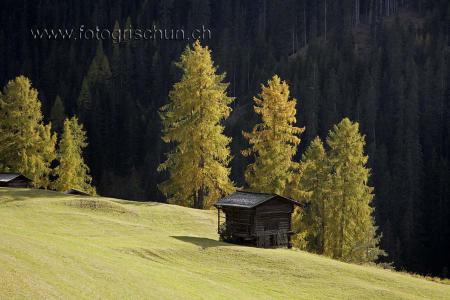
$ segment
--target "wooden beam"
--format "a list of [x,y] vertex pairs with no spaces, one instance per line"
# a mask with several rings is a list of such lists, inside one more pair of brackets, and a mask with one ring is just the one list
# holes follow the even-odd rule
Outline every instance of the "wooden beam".
[[220,233],[220,208],[217,208],[218,212],[218,219],[217,232]]

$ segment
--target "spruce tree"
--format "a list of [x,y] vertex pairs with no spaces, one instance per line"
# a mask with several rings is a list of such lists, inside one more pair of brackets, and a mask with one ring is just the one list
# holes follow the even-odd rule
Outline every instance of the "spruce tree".
[[163,127],[163,140],[167,143],[171,143],[175,146],[167,155],[167,160],[158,167],[160,171],[167,170],[169,174],[169,179],[158,186],[160,190],[168,197],[170,202],[197,208],[205,208],[220,197],[233,191],[233,184],[229,178],[230,170],[228,166],[231,159],[229,145],[231,139],[224,135],[222,122],[231,112],[229,104],[234,100],[226,94],[228,84],[223,82],[225,74],[217,74],[208,47],[203,47],[197,40],[192,46],[187,46],[177,65],[183,72],[181,80],[175,84],[169,94],[170,102],[161,108],[161,115]]
[[111,68],[107,57],[104,51],[102,42],[99,42],[97,47],[96,54],[89,68],[87,75],[90,82],[94,83],[109,80],[111,77]]
[[101,40],[97,47],[96,53],[82,82],[81,90],[77,101],[79,118],[86,128],[88,133],[90,142],[88,157],[96,158],[91,160],[91,170],[93,175],[99,180],[105,169],[112,167],[113,156],[112,154],[114,147],[112,142],[113,136],[108,133],[115,131],[111,129],[111,124],[114,117],[113,109],[115,97],[113,97],[111,81],[111,70],[109,61],[103,49]]
[[[77,101],[78,109],[84,115],[88,114],[98,103],[94,103],[92,97],[94,93],[102,89],[106,89],[105,85],[106,86],[109,81],[111,77],[111,68],[107,57],[104,52],[102,42],[99,42],[97,48],[96,53],[89,67],[88,71],[86,75],[83,79],[80,94]],[[94,99],[99,103],[100,99]]]
[[330,210],[329,217],[329,225],[326,232],[324,254],[329,256],[347,261],[363,262],[374,261],[382,252],[378,247],[379,238],[376,234],[376,229],[372,215],[373,211],[371,204],[373,197],[373,188],[368,185],[370,171],[366,166],[368,158],[364,153],[365,139],[359,132],[359,124],[351,122],[348,118],[344,118],[339,124],[334,126],[327,138],[327,144],[329,148],[328,163],[330,170],[330,201],[326,201]]
[[50,118],[52,123],[52,128],[54,132],[61,133],[62,130],[65,117],[65,110],[64,105],[59,95],[56,98],[51,110]]
[[321,127],[319,133],[321,136],[325,136],[327,132],[332,125],[337,123],[338,119],[338,108],[339,102],[343,97],[343,96],[340,90],[339,77],[334,69],[330,69],[332,70],[327,70],[328,74],[324,84],[323,96],[320,100],[319,108],[320,112],[319,116]]
[[89,82],[87,77],[83,78],[79,96],[77,100],[77,104],[79,113],[83,116],[83,119],[86,119],[88,114],[92,106],[92,98],[90,90]]
[[296,99],[289,99],[289,85],[275,74],[268,82],[266,86],[262,85],[262,91],[258,98],[254,97],[255,106],[254,107],[255,112],[261,117],[262,122],[254,126],[252,132],[243,132],[244,137],[249,141],[250,148],[242,151],[244,156],[253,156],[255,161],[246,167],[245,178],[251,190],[261,192],[284,194],[288,184],[293,178],[295,172],[298,168],[298,163],[294,162],[293,158],[297,151],[297,147],[300,142],[299,135],[305,130],[295,126],[296,120]]
[[55,174],[57,178],[53,183],[53,189],[60,191],[65,191],[69,189],[77,189],[91,194],[95,194],[95,190],[91,185],[92,179],[89,174],[89,169],[83,158],[83,151],[87,146],[87,140],[85,132],[82,125],[78,123],[78,120],[75,116],[70,119],[65,119],[62,137],[59,143],[59,148],[57,153],[57,157],[59,164],[55,169]]
[[51,133],[51,124],[44,125],[41,110],[41,104],[38,98],[38,94],[37,90],[33,88],[29,79],[23,76],[18,77],[8,82],[0,96],[0,171],[15,172],[21,173],[33,181],[34,186],[47,188],[49,183],[50,165],[55,156],[55,151],[56,135]]

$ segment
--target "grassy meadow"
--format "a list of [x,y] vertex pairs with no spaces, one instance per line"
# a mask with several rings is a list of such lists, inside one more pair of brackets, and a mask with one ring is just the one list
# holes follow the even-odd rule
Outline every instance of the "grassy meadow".
[[261,249],[228,244],[217,241],[215,211],[202,211],[171,205],[150,202],[144,203],[97,197],[70,196],[55,192],[0,188],[0,299],[50,299],[55,298],[88,299],[98,298],[123,299],[307,299],[450,299],[450,286],[375,267],[352,265],[300,251],[284,249]]

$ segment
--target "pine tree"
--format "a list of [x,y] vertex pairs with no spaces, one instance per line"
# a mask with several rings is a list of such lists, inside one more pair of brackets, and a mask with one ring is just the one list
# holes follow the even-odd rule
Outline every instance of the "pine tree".
[[351,122],[348,118],[344,118],[339,124],[334,126],[327,138],[327,144],[330,149],[328,157],[328,162],[330,169],[330,182],[332,189],[329,194],[332,201],[327,202],[330,207],[330,213],[328,218],[330,222],[325,237],[329,242],[325,243],[324,254],[329,256],[347,261],[363,262],[374,261],[382,252],[378,247],[379,238],[376,234],[376,229],[372,215],[373,209],[370,204],[373,198],[373,188],[368,185],[370,171],[366,166],[368,158],[364,153],[365,140],[359,132],[359,124]]
[[209,25],[211,12],[210,11],[210,1],[208,0],[190,0],[190,7],[187,24],[188,22],[188,28],[192,30],[193,29],[199,28],[203,25],[207,27]]
[[328,180],[327,155],[320,137],[316,137],[311,143],[304,153],[300,165],[299,180],[295,181],[298,188],[302,193],[302,198],[306,200],[306,206],[303,210],[298,227],[295,231],[304,236],[306,245],[301,247],[306,249],[311,252],[322,253],[325,247],[325,233],[328,226],[327,204],[329,191]]
[[15,79],[8,82],[0,96],[0,169],[9,172],[19,172],[33,180],[33,184],[37,187],[48,187],[50,170],[50,165],[55,156],[55,151],[56,135],[51,133],[51,124],[44,125],[41,110],[41,104],[38,99],[38,94],[37,90],[33,88],[29,79],[23,76],[20,76]]
[[169,95],[170,103],[161,108],[161,115],[163,127],[163,141],[175,144],[175,148],[167,154],[167,160],[158,167],[160,171],[167,170],[170,178],[159,186],[160,190],[168,197],[170,202],[197,208],[205,208],[220,197],[233,191],[234,187],[229,178],[230,170],[228,166],[231,159],[229,145],[231,139],[223,134],[224,127],[221,123],[230,113],[232,109],[228,106],[234,99],[227,96],[226,91],[228,84],[222,82],[225,76],[224,74],[217,74],[208,47],[203,47],[197,40],[192,47],[188,46],[182,54],[177,66],[181,68],[183,72],[181,80],[174,85]]
[[[83,113],[83,115],[89,113],[90,110],[93,109],[94,103],[92,98],[93,90],[97,90],[103,88],[110,79],[112,75],[110,66],[109,61],[103,50],[102,42],[99,42],[95,55],[89,67],[88,71],[86,75],[83,79],[82,84],[81,91],[77,101],[79,111]],[[100,100],[96,99],[98,101]]]
[[276,75],[264,86],[262,86],[262,91],[258,98],[254,98],[255,105],[254,109],[257,114],[261,116],[262,123],[256,125],[251,132],[243,132],[244,137],[247,139],[251,146],[242,152],[244,156],[254,156],[255,161],[247,167],[245,174],[246,181],[249,185],[251,190],[262,192],[284,194],[288,184],[292,180],[294,173],[298,168],[298,164],[292,160],[297,151],[297,146],[300,142],[299,135],[305,130],[295,126],[296,120],[296,99],[289,99],[289,86]]
[[111,77],[111,69],[108,58],[104,52],[102,42],[99,42],[96,50],[96,54],[89,68],[87,75],[90,82],[94,83],[109,80]]
[[88,81],[87,77],[83,77],[82,84],[79,96],[77,102],[79,114],[83,117],[82,120],[87,118],[88,111],[91,109],[92,105],[92,98],[89,85],[89,81]]
[[308,54],[306,65],[304,68],[307,72],[307,78],[300,82],[302,89],[299,91],[302,92],[301,97],[303,104],[303,115],[305,127],[309,129],[305,133],[304,139],[309,142],[313,140],[318,133],[319,129],[319,102],[321,98],[320,81],[320,74],[317,63],[314,57],[310,57],[309,52]]
[[65,110],[64,105],[59,95],[56,98],[51,110],[50,119],[52,123],[52,128],[54,132],[61,133],[62,130],[65,117]]
[[332,125],[337,123],[338,119],[338,111],[337,107],[338,103],[342,97],[342,94],[340,90],[339,78],[334,69],[328,70],[328,76],[325,82],[325,85],[323,93],[324,94],[320,102],[320,111],[319,118],[321,121],[321,127],[319,133],[321,136],[325,136],[327,132]]
[[103,49],[101,40],[97,47],[96,53],[82,82],[81,90],[77,101],[78,109],[78,115],[87,130],[90,142],[88,156],[96,159],[91,159],[91,170],[94,177],[99,180],[106,168],[111,167],[113,158],[112,152],[114,148],[112,143],[113,135],[109,134],[111,131],[111,124],[114,117],[113,110],[114,104],[112,103],[115,99],[112,92],[111,77],[112,76],[109,61]]
[[65,119],[62,137],[59,143],[59,147],[57,157],[59,164],[55,169],[55,174],[57,178],[53,183],[53,189],[60,191],[65,191],[69,189],[76,189],[87,192],[91,194],[95,194],[95,190],[91,185],[92,179],[89,174],[89,169],[83,158],[83,151],[87,146],[86,135],[82,125],[78,123],[78,120],[75,116],[70,119]]

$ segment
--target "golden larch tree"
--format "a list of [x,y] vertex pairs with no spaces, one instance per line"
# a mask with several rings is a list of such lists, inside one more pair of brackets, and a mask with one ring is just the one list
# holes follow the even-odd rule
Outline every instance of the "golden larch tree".
[[161,108],[161,116],[163,128],[163,140],[174,147],[167,155],[167,160],[158,167],[160,171],[167,170],[170,178],[159,185],[160,190],[168,197],[169,202],[197,208],[205,208],[220,197],[234,191],[234,185],[229,178],[230,170],[228,166],[231,158],[229,146],[231,139],[223,134],[224,128],[222,123],[229,115],[231,111],[229,105],[234,99],[227,94],[228,83],[222,82],[226,74],[218,74],[211,57],[211,51],[197,41],[191,46],[187,46],[177,65],[182,71],[182,79],[175,84],[169,94],[170,102]]
[[305,130],[296,126],[296,99],[289,99],[290,94],[288,84],[276,75],[263,86],[259,97],[254,97],[254,110],[261,118],[262,122],[254,126],[252,132],[243,132],[244,137],[249,141],[250,148],[242,151],[244,156],[253,156],[255,161],[248,166],[245,173],[245,179],[252,191],[284,194],[289,183],[292,179],[298,167],[298,163],[294,162],[293,158],[297,151],[297,147],[301,140],[299,136]]
[[328,225],[327,221],[329,218],[327,214],[327,203],[329,192],[329,174],[327,155],[320,137],[316,137],[311,143],[303,154],[300,164],[300,171],[294,180],[295,186],[301,193],[301,199],[307,204],[302,208],[297,208],[293,218],[294,230],[297,234],[294,238],[294,244],[300,248],[305,249],[311,252],[322,254],[325,247],[325,236]]
[[82,125],[78,123],[78,120],[75,116],[70,119],[66,119],[64,123],[62,136],[59,145],[57,156],[59,163],[54,172],[57,178],[53,183],[53,189],[60,191],[65,191],[71,189],[75,189],[83,191],[93,195],[95,194],[95,190],[91,185],[92,178],[89,174],[89,169],[83,158],[83,151],[87,146],[87,137]]
[[0,96],[0,171],[13,172],[21,173],[32,180],[35,187],[42,187],[47,188],[49,184],[49,176],[51,172],[50,166],[55,157],[55,153],[56,135],[51,133],[51,124],[44,125],[41,110],[41,104],[38,98],[38,94],[37,90],[33,88],[29,79],[23,76],[19,76],[13,80],[9,81]]
[[359,124],[351,122],[348,118],[344,118],[339,124],[335,125],[329,133],[326,141],[329,148],[328,160],[329,176],[328,182],[329,190],[327,205],[327,229],[324,235],[324,254],[331,257],[347,261],[362,262],[368,262],[376,260],[378,256],[384,255],[384,251],[380,250],[378,246],[380,238],[377,234],[373,216],[373,210],[371,203],[374,196],[372,187],[368,185],[370,170],[367,166],[368,156],[364,154],[365,138],[359,131]]

